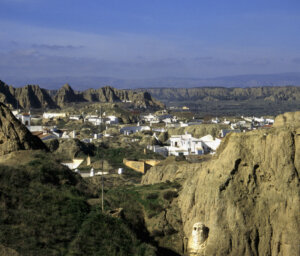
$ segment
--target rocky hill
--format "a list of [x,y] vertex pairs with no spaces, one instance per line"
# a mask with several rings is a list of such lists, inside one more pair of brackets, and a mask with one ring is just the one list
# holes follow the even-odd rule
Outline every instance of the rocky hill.
[[136,107],[140,107],[149,108],[147,107],[159,108],[163,107],[163,104],[151,97],[150,93],[146,92],[137,92],[130,90],[119,90],[109,86],[108,86],[97,89],[89,89],[82,92],[77,92],[85,101],[90,102],[107,102],[111,103],[116,102],[126,102],[134,104]]
[[185,245],[185,250],[198,255],[299,255],[300,217],[299,219],[300,205],[299,174],[300,166],[300,129],[299,120],[300,112],[288,113],[276,118],[275,128],[259,130],[240,134],[234,133],[227,136],[221,145],[218,154],[210,160],[199,164],[183,164],[176,167],[172,163],[151,169],[144,177],[143,183],[148,184],[177,179],[182,180],[182,188],[178,198],[178,206],[181,212],[184,233],[188,240]]
[[43,107],[54,108],[57,106],[53,100],[50,96],[47,90],[43,89],[36,85],[27,85],[22,88],[15,88],[11,86],[6,85],[4,82],[0,81],[0,96],[1,102],[13,107],[16,108],[18,107],[26,109],[33,108],[41,108]]
[[158,109],[163,107],[165,105],[151,97],[150,93],[146,92],[137,92],[129,90],[118,90],[108,86],[97,89],[89,89],[81,92],[73,90],[69,84],[65,84],[58,91],[51,91],[41,88],[37,85],[27,85],[20,88],[16,88],[6,85],[4,82],[0,81],[0,101],[15,108],[19,107],[24,109],[35,108],[56,108],[63,107],[71,103],[86,102],[99,102],[104,103],[127,102],[137,107]]
[[54,94],[53,99],[56,104],[61,107],[69,103],[83,101],[81,96],[77,94],[76,94],[69,84],[65,84]]
[[42,141],[37,137],[31,134],[23,124],[18,120],[14,116],[8,108],[2,103],[0,103],[0,155],[3,155],[12,152],[20,150],[37,149],[46,149],[46,147]]

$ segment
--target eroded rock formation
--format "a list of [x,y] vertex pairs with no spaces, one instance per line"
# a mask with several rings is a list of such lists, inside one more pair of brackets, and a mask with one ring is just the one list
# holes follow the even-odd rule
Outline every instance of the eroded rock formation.
[[136,107],[159,109],[165,105],[151,97],[150,93],[146,92],[138,92],[130,90],[119,90],[109,86],[96,89],[90,89],[83,91],[74,91],[69,84],[63,85],[59,90],[55,91],[48,90],[41,88],[37,85],[29,85],[19,88],[14,88],[13,86],[9,86],[0,80],[0,101],[6,104],[13,108],[21,108],[25,109],[34,108],[56,108],[63,107],[70,103],[87,102],[99,102],[103,103],[126,102],[132,104]]
[[0,103],[0,156],[14,151],[20,150],[35,149],[47,149],[43,142],[37,137],[31,134],[25,126],[18,120],[14,116],[8,108],[2,103]]
[[[280,121],[282,117],[276,119],[275,128],[259,130],[240,134],[234,133],[227,136],[221,145],[218,155],[211,160],[200,164],[193,164],[189,170],[188,164],[182,166],[167,174],[161,174],[161,179],[170,179],[175,176],[185,178],[177,201],[181,212],[185,236],[190,237],[195,223],[202,222],[209,230],[209,235],[205,243],[205,251],[199,251],[197,255],[299,255],[300,219],[300,198],[299,181],[300,159],[300,128],[297,124],[298,113],[283,115],[285,122]],[[145,184],[159,181],[159,167],[155,167],[153,174],[149,171],[143,180]]]

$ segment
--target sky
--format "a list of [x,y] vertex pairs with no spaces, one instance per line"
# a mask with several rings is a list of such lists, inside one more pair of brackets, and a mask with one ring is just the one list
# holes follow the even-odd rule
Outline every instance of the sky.
[[76,77],[104,77],[126,79],[188,78],[204,78],[250,74],[276,74],[288,72],[300,72],[300,0],[150,0],[18,0],[0,0],[0,79],[8,83],[12,81],[21,81],[25,83],[33,83],[37,78]]

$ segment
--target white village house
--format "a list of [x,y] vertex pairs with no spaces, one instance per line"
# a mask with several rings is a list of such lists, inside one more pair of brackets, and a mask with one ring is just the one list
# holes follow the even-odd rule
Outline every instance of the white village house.
[[96,115],[87,115],[84,119],[85,122],[89,122],[96,126],[101,124],[104,123],[110,125],[114,124],[118,124],[119,122],[119,118],[115,116],[112,115],[104,117],[100,117]]
[[119,118],[115,116],[111,115],[110,116],[106,116],[106,120],[105,123],[110,125],[114,124],[118,124],[119,122]]
[[149,131],[152,129],[148,126],[125,126],[127,127],[123,127],[120,129],[120,133],[125,135],[129,135],[133,133],[144,131]]
[[170,143],[170,146],[166,147],[169,153],[169,155],[173,155],[177,156],[182,155],[200,155],[204,154],[204,151],[202,145],[202,141],[198,139],[194,138],[189,134],[185,133],[187,134],[181,135],[174,135],[169,139]]
[[30,126],[31,124],[31,116],[30,112],[28,113],[21,113],[20,110],[16,110],[12,111],[13,115],[23,124],[26,126]]
[[43,112],[43,119],[54,119],[65,118],[67,116],[66,113],[49,113],[45,112],[44,114]]
[[217,138],[215,140],[211,135],[207,135],[199,139],[192,137],[192,135],[187,133],[183,135],[176,135],[172,136],[169,140],[170,142],[170,146],[167,146],[168,154],[177,156],[182,155],[201,155],[205,153],[212,152],[216,151],[221,142],[221,140]]
[[85,122],[89,122],[96,126],[97,125],[99,125],[103,123],[104,119],[96,115],[87,115],[84,119]]

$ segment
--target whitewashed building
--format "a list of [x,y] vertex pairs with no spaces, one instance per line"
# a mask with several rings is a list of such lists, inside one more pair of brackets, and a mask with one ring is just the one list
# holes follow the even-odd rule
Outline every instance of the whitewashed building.
[[110,115],[112,116],[107,116],[106,119],[105,123],[110,125],[113,124],[118,124],[119,122],[119,118],[115,116]]
[[45,112],[44,114],[43,112],[43,119],[52,119],[65,118],[67,116],[66,113],[49,113]]
[[18,118],[22,123],[23,124],[26,126],[30,126],[31,124],[31,114],[29,113],[25,113],[18,115]]
[[96,115],[87,115],[84,120],[85,122],[89,122],[96,126],[102,124],[104,121],[104,119]]
[[214,139],[212,136],[213,135],[207,135],[205,136],[200,138],[199,140],[201,140],[203,144],[202,144],[205,151],[207,152],[216,151],[219,146],[221,142],[221,140],[217,138]]
[[158,120],[157,116],[154,115],[150,113],[150,114],[147,115],[142,118],[147,122],[157,121]]
[[125,135],[129,135],[133,133],[145,131],[149,131],[152,129],[148,126],[126,126],[128,127],[123,127],[120,129],[120,133]]
[[193,138],[191,134],[187,134],[181,135],[174,135],[169,139],[170,143],[170,147],[166,147],[169,153],[169,155],[173,155],[177,156],[182,155],[199,155],[204,154],[204,150],[203,148],[202,141],[199,139]]
[[81,115],[70,115],[69,118],[71,120],[77,121],[81,119],[82,119]]
[[30,112],[28,113],[21,113],[20,110],[16,110],[12,111],[13,115],[23,124],[26,126],[30,126],[31,124],[31,116]]

